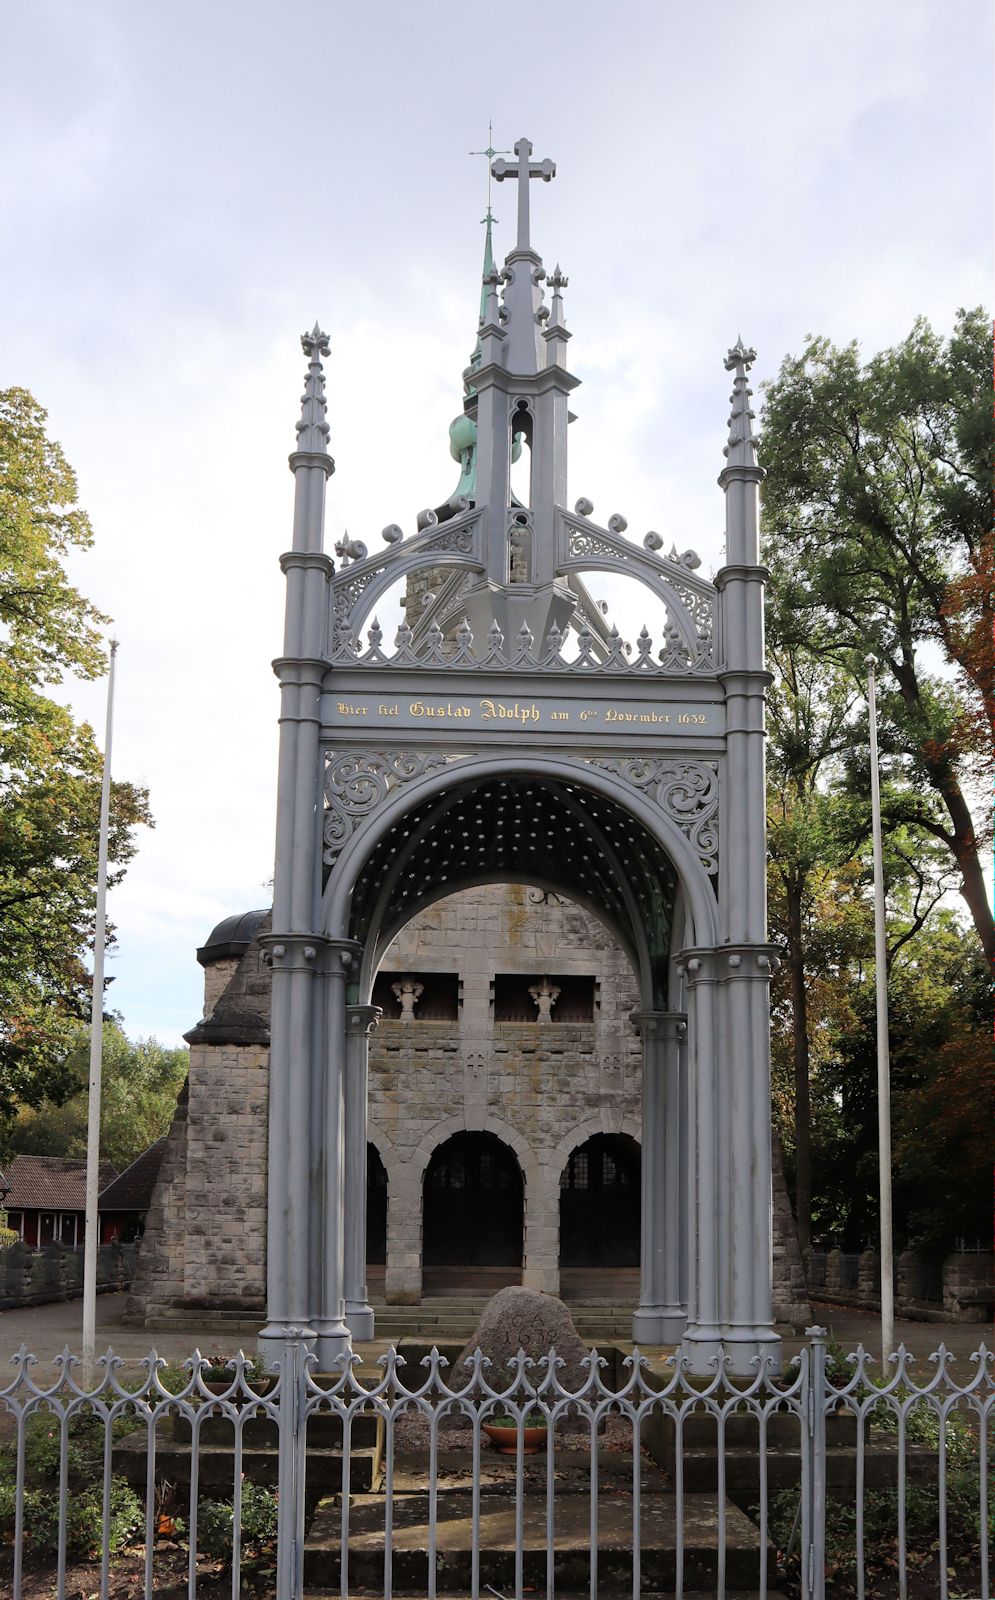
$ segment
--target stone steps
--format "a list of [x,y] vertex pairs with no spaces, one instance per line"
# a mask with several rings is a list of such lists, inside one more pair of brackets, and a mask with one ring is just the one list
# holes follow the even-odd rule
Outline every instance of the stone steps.
[[[343,1484],[342,1419],[319,1411],[307,1420],[307,1470],[309,1491],[317,1495],[341,1491]],[[236,1471],[233,1422],[221,1417],[203,1415],[199,1423],[198,1474],[201,1490],[231,1493]],[[374,1415],[354,1415],[349,1432],[350,1453],[349,1488],[352,1493],[378,1490],[382,1477],[383,1421]],[[274,1419],[255,1417],[242,1422],[240,1472],[253,1483],[276,1486],[279,1472],[279,1427]],[[184,1418],[169,1415],[155,1431],[155,1468],[166,1480],[186,1486],[191,1480],[191,1426]],[[148,1457],[148,1435],[144,1427],[114,1443],[114,1470],[121,1473],[137,1490],[145,1487]]]
[[[202,1445],[198,1453],[198,1479],[201,1491],[215,1491],[230,1498],[235,1475],[235,1457],[231,1445]],[[333,1493],[342,1488],[343,1453],[337,1449],[310,1447],[308,1451],[308,1483],[316,1492]],[[143,1490],[146,1484],[147,1450],[144,1435],[131,1435],[114,1446],[114,1471],[124,1476],[135,1490]],[[191,1455],[189,1446],[169,1439],[157,1442],[155,1456],[156,1472],[170,1482],[187,1487],[190,1482]],[[274,1488],[278,1482],[279,1454],[278,1449],[254,1447],[242,1450],[241,1473],[253,1483]],[[373,1449],[354,1449],[350,1456],[350,1488],[353,1493],[375,1491],[380,1481],[380,1461]]]
[[[374,1304],[376,1339],[391,1342],[410,1336],[426,1336],[433,1333],[440,1339],[468,1339],[478,1324],[485,1302],[477,1299],[449,1297],[424,1299],[420,1306]],[[579,1336],[587,1344],[619,1339],[631,1340],[632,1306],[605,1303],[573,1304],[570,1309]]]
[[[590,1590],[590,1501],[584,1492],[557,1495],[553,1543],[556,1593]],[[676,1576],[677,1526],[675,1498],[670,1493],[643,1493],[641,1520],[642,1593],[673,1592]],[[352,1495],[349,1532],[349,1593],[383,1593],[385,1500],[382,1495]],[[428,1493],[420,1491],[394,1496],[393,1577],[396,1592],[408,1588],[425,1594],[428,1581]],[[515,1498],[506,1492],[483,1492],[480,1497],[480,1582],[507,1594],[515,1585]],[[472,1540],[468,1491],[438,1494],[436,1537],[438,1590],[447,1594],[467,1591],[470,1587]],[[632,1496],[617,1490],[600,1504],[598,1531],[598,1593],[632,1592]],[[717,1580],[719,1561],[717,1506],[714,1495],[684,1495],[684,1581],[704,1588]],[[333,1588],[341,1583],[341,1503],[337,1495],[320,1501],[304,1545],[305,1584],[312,1588]],[[757,1588],[763,1556],[758,1528],[730,1502],[725,1509],[725,1554],[727,1582],[749,1590]],[[545,1496],[532,1492],[523,1501],[524,1586],[542,1591],[546,1584],[547,1545]],[[773,1553],[767,1552],[768,1573],[774,1578]]]

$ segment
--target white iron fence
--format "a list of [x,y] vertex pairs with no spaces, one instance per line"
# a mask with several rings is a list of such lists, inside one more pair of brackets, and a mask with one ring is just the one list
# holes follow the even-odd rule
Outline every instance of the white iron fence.
[[862,1348],[845,1358],[814,1328],[785,1377],[761,1368],[749,1383],[719,1371],[704,1382],[671,1362],[593,1353],[569,1367],[556,1353],[495,1366],[478,1353],[459,1371],[434,1352],[411,1368],[391,1349],[374,1370],[350,1357],[334,1375],[316,1375],[303,1345],[290,1347],[274,1372],[263,1373],[240,1355],[224,1366],[195,1355],[179,1370],[155,1356],[127,1364],[109,1351],[92,1386],[82,1385],[79,1363],[67,1350],[46,1373],[25,1349],[12,1359],[10,1380],[0,1388],[0,1595],[80,1593],[79,1563],[91,1562],[88,1592],[154,1595],[184,1587],[192,1600],[208,1584],[291,1600],[313,1591],[351,1596],[703,1595],[737,1593],[819,1600],[828,1595],[990,1596],[992,1355],[982,1346],[958,1376],[942,1346],[922,1376],[902,1349],[884,1376]]

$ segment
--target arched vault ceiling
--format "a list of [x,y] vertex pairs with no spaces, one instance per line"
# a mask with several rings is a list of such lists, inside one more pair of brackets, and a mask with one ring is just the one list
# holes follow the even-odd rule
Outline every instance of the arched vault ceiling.
[[568,782],[523,776],[459,784],[412,809],[378,842],[356,882],[351,905],[350,935],[365,945],[392,937],[415,914],[441,896],[484,881],[535,882],[554,888],[594,908],[634,957],[652,986],[655,1005],[666,1006],[667,974],[677,877],[668,855],[645,828],[615,801]]

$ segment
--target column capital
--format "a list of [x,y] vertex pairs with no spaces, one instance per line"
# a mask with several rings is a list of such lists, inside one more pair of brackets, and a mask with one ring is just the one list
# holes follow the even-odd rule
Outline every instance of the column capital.
[[736,696],[744,696],[765,699],[767,690],[774,681],[773,675],[769,670],[762,668],[732,668],[717,672],[716,677],[723,687],[727,699]]
[[714,576],[713,584],[721,593],[731,581],[765,584],[770,579],[770,569],[760,563],[752,564],[738,562],[725,564]]
[[264,964],[274,971],[315,972],[319,968],[321,948],[324,942],[321,936],[310,932],[271,932],[258,937]]
[[383,1015],[383,1008],[373,1005],[347,1004],[345,1009],[346,1029],[348,1033],[353,1034],[368,1035],[379,1023]]
[[295,473],[300,469],[319,468],[328,478],[335,472],[335,464],[333,458],[329,455],[324,453],[311,451],[293,451],[288,458],[288,462],[291,472]]
[[335,569],[334,561],[323,551],[289,550],[279,556],[279,564],[284,574],[294,568],[318,571],[328,578],[334,575]]
[[687,1036],[687,1013],[640,1010],[630,1013],[630,1021],[644,1039],[658,1039],[684,1041]]
[[745,942],[730,942],[717,947],[689,947],[678,954],[678,971],[690,985],[708,982],[712,983],[748,979],[767,981],[780,965],[781,947],[769,944]]
[[263,962],[273,970],[343,973],[357,961],[363,948],[357,941],[345,939],[333,939],[318,933],[301,931],[285,932],[274,930],[259,937],[258,941],[263,951]]

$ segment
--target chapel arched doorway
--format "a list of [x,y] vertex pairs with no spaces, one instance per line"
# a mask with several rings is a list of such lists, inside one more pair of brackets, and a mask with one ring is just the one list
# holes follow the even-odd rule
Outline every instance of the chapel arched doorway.
[[613,1298],[637,1274],[640,1261],[640,1195],[641,1155],[636,1140],[623,1135],[597,1134],[573,1149],[560,1176],[560,1263],[562,1292],[566,1298]]
[[383,1287],[387,1250],[387,1225],[388,1181],[386,1169],[376,1146],[368,1141],[367,1148],[366,1263],[368,1284],[378,1290]]
[[468,1132],[454,1135],[436,1149],[426,1169],[423,1186],[423,1293],[431,1295],[475,1287],[490,1289],[521,1282],[524,1216],[524,1185],[521,1171],[512,1150],[492,1133]]

